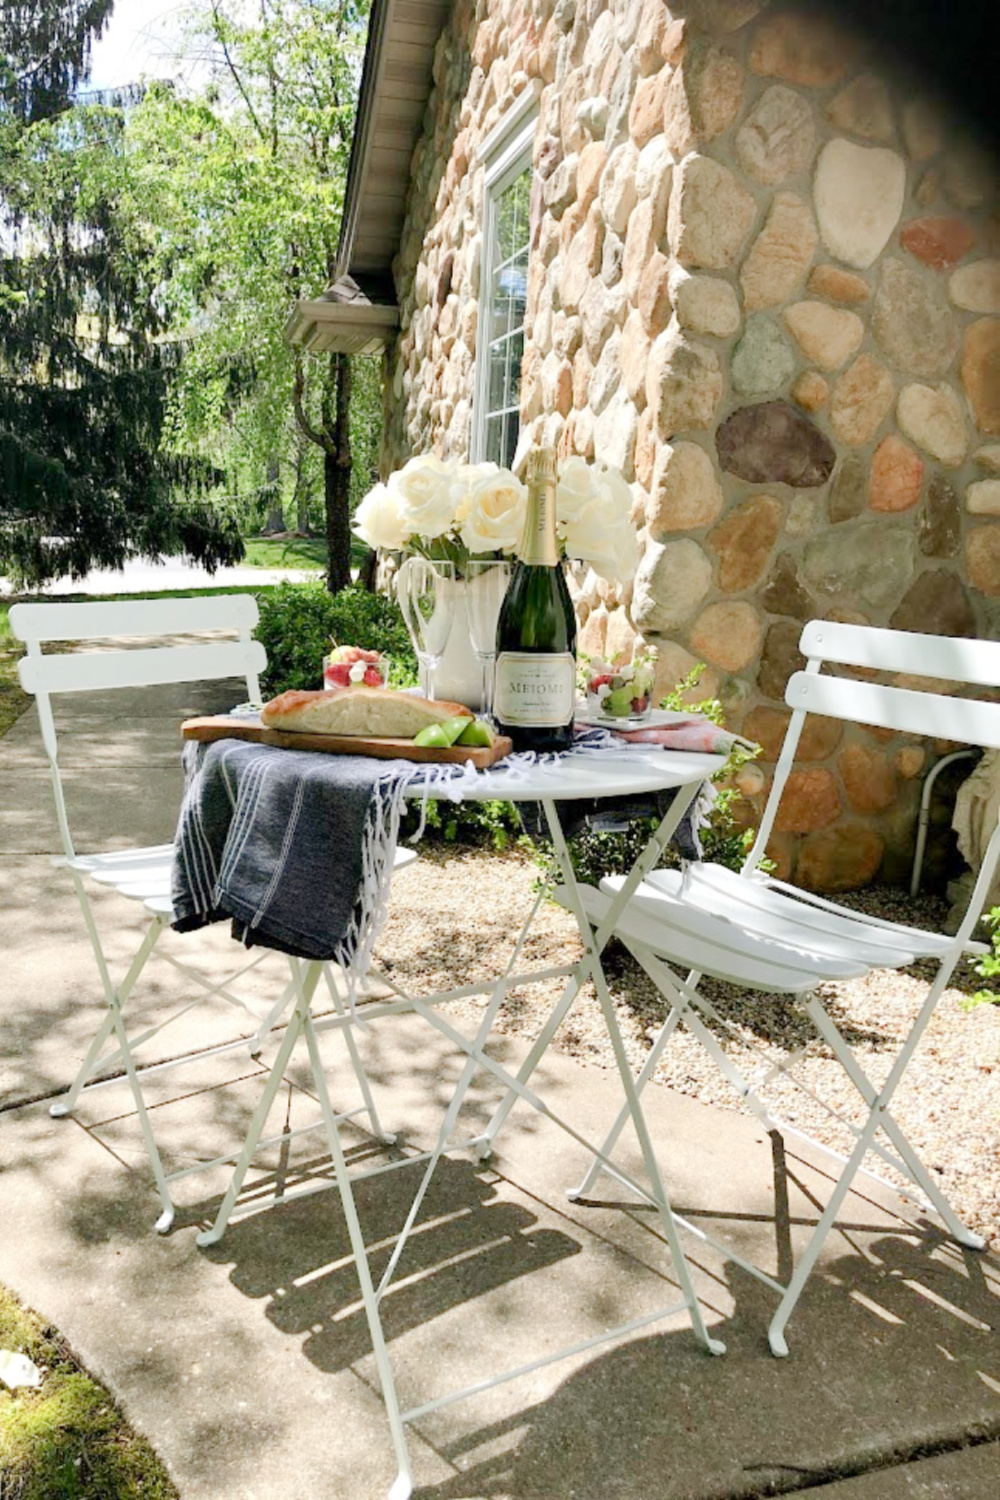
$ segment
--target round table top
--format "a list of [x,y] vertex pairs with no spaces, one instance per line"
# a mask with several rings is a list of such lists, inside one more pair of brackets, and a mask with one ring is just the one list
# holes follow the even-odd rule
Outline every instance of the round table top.
[[[672,750],[633,748],[595,752],[569,752],[554,762],[526,766],[515,759],[451,781],[441,788],[441,794],[461,801],[493,800],[520,801],[590,799],[656,792],[704,781],[719,771],[727,758],[723,755]],[[406,788],[407,798],[421,798],[429,785],[433,794],[437,767],[429,767],[427,777],[417,777]]]

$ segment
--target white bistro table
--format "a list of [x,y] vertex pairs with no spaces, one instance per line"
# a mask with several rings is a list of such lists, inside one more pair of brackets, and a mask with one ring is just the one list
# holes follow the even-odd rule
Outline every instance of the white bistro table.
[[[406,1500],[414,1488],[405,1426],[428,1412],[629,1333],[647,1324],[686,1310],[695,1335],[712,1354],[724,1353],[724,1344],[710,1337],[697,1301],[626,1054],[600,958],[622,910],[644,875],[655,865],[704,782],[722,767],[724,756],[636,747],[602,752],[572,753],[513,770],[501,764],[451,784],[463,801],[506,800],[541,804],[561,879],[554,895],[576,920],[583,946],[582,958],[572,964],[521,970],[518,961],[543,895],[537,897],[512,948],[506,968],[495,979],[427,996],[410,996],[387,979],[390,995],[314,1020],[310,1003],[325,966],[314,960],[293,960],[296,1002],[227,1191],[212,1226],[197,1237],[202,1247],[218,1242],[236,1208],[240,1190],[297,1039],[304,1036],[334,1169],[333,1187],[339,1189],[399,1470],[388,1500]],[[446,1151],[471,1148],[485,1160],[510,1110],[521,1102],[545,1116],[629,1187],[640,1186],[546,1103],[530,1080],[580,989],[592,980],[615,1059],[628,1113],[637,1136],[647,1181],[640,1190],[656,1209],[681,1292],[681,1300],[585,1341],[408,1410],[399,1408],[379,1305],[389,1286],[437,1164]],[[350,1174],[340,1135],[341,1117],[333,1111],[318,1047],[318,1032],[333,1028],[344,1030],[404,1012],[417,1014],[467,1059],[431,1150]],[[638,798],[665,791],[675,792],[667,811],[597,928],[592,926],[571,864],[558,803],[614,797]],[[377,1286],[373,1279],[351,1184],[360,1177],[422,1164],[423,1173],[386,1269]],[[516,1074],[506,1070],[484,1050],[508,990],[562,975],[564,986],[542,1030]],[[452,1140],[465,1092],[481,1070],[501,1081],[505,1092],[485,1131],[474,1139]],[[442,1012],[448,1002],[485,992],[490,997],[474,1037],[461,1033]],[[410,784],[407,797],[442,796],[442,789],[421,779]]]

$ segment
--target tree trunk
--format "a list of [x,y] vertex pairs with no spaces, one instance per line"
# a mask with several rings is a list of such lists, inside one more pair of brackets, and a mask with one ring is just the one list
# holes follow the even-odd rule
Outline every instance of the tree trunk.
[[277,461],[272,459],[268,463],[265,493],[267,508],[267,518],[263,528],[265,534],[283,533],[285,526],[281,497],[281,490],[279,480],[279,467]]
[[296,531],[299,536],[310,536],[309,523],[309,505],[310,497],[308,484],[303,481],[299,486],[295,500],[296,510]]
[[328,552],[327,587],[332,594],[350,585],[350,554],[351,540],[349,506],[349,491],[351,472],[351,454],[349,424],[351,369],[348,357],[338,353],[335,358],[336,393],[335,420],[331,448],[324,453],[324,482]]
[[375,593],[376,587],[378,556],[377,549],[369,548],[359,570],[358,585],[369,593]]

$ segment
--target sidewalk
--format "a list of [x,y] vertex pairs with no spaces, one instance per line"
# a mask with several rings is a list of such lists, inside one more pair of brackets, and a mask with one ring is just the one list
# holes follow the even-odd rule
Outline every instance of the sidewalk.
[[[58,843],[34,710],[0,742],[0,916],[5,984],[0,996],[0,1280],[56,1325],[91,1372],[106,1383],[166,1462],[185,1500],[384,1500],[395,1470],[337,1198],[325,1192],[236,1223],[210,1252],[194,1245],[222,1183],[192,1176],[178,1192],[186,1206],[170,1236],[153,1233],[157,1207],[125,1086],[96,1090],[72,1120],[47,1113],[102,1016],[93,964],[68,882],[48,862]],[[953,1246],[916,1212],[883,1191],[851,1196],[789,1327],[790,1358],[772,1359],[764,1336],[774,1297],[742,1270],[688,1236],[686,1246],[711,1326],[729,1347],[721,1360],[703,1354],[682,1319],[669,1320],[421,1419],[410,1431],[420,1500],[729,1500],[803,1491],[835,1500],[997,1500],[1000,1479],[1000,1262]],[[599,1204],[569,1204],[564,1190],[582,1175],[579,1148],[536,1116],[515,1111],[488,1168],[457,1154],[440,1173],[384,1315],[402,1397],[409,1405],[674,1301],[662,1245],[644,1209],[620,1210],[621,1192],[605,1180]],[[790,1147],[776,1200],[775,1145],[751,1120],[651,1087],[646,1108],[675,1206],[724,1237],[736,1253],[783,1275],[824,1190],[823,1167]],[[117,695],[113,721],[108,701],[75,694],[64,766],[86,847],[170,839],[180,790],[177,721],[233,700],[223,687],[219,703],[182,689]],[[148,1078],[156,1132],[174,1166],[213,1156],[239,1141],[259,1091],[260,1068],[242,1050]],[[412,1017],[372,1026],[365,1057],[387,1120],[418,1146],[430,1138],[456,1064]],[[609,1076],[550,1051],[538,1089],[592,1138],[616,1112],[619,1091]],[[365,1183],[357,1195],[369,1243],[385,1244],[405,1212],[408,1172]],[[242,1016],[217,1001],[205,1019],[184,1018],[169,1053],[240,1036]],[[233,954],[225,931],[215,929],[174,945],[205,944],[221,966]],[[98,904],[108,922],[139,926],[134,906],[108,894]],[[158,1008],[181,996],[181,980],[162,966],[155,970]],[[344,1098],[350,1086],[334,1041],[327,1039],[333,1095]],[[302,1087],[289,1089],[280,1106],[295,1121],[314,1106]],[[285,968],[273,955],[258,982],[261,1000]],[[393,883],[400,902],[421,878],[419,862]],[[470,1108],[482,1116],[493,1095],[484,1083]],[[118,822],[124,805],[139,809],[124,839]],[[504,1037],[497,1046],[514,1063],[522,1046]]]
[[[51,581],[31,593],[40,596],[134,594],[141,595],[174,590],[233,587],[252,589],[289,581],[298,582],[319,575],[320,569],[271,569],[241,566],[220,567],[213,573],[185,562],[182,558],[171,558],[158,565],[137,559],[129,562],[121,570],[95,569],[79,580],[64,578]],[[10,593],[9,581],[0,575],[0,597]]]

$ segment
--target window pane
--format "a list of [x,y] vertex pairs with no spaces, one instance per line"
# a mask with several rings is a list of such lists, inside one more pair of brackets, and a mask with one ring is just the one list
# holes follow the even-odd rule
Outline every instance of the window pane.
[[498,260],[505,261],[528,242],[529,232],[528,221],[531,171],[528,167],[501,196],[498,207]]
[[494,462],[503,466],[505,462],[503,455],[503,416],[489,418],[486,425],[485,460]]
[[519,407],[521,365],[523,356],[524,336],[522,327],[508,342],[508,355],[507,360],[508,380],[505,404],[509,407]]
[[488,411],[492,413],[502,410],[508,403],[506,399],[507,377],[507,342],[503,341],[491,347],[489,357],[490,361],[489,378]]
[[479,348],[479,359],[486,361],[483,425],[484,457],[500,464],[510,464],[515,451],[519,429],[520,370],[524,346],[523,328],[526,308],[530,227],[531,168],[527,167],[495,200],[494,239],[488,250],[488,301],[481,324],[484,341]]
[[517,413],[505,414],[504,423],[503,457],[499,461],[503,467],[511,468],[514,460],[519,432],[519,418]]
[[499,267],[493,282],[493,300],[491,337],[495,339],[512,330],[520,327],[524,321],[527,292],[527,250]]

